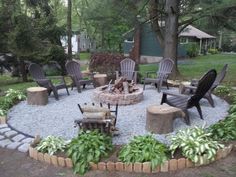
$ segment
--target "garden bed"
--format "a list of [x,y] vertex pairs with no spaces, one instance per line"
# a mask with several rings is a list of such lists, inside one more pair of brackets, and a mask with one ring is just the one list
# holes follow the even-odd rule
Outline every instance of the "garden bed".
[[[155,169],[151,169],[151,164],[150,162],[138,163],[125,163],[118,161],[110,161],[115,159],[114,154],[116,154],[119,149],[119,146],[113,153],[109,159],[104,159],[98,163],[96,164],[92,162],[90,162],[90,168],[91,170],[114,171],[124,171],[128,172],[147,173],[152,173],[165,172],[174,171],[182,169],[187,168],[198,166],[202,166],[199,164],[195,164],[186,158],[182,157],[183,158],[174,158],[167,161],[161,165],[157,166]],[[73,167],[72,161],[70,158],[66,157],[63,155],[50,155],[46,153],[43,153],[39,152],[34,146],[36,145],[32,145],[29,149],[29,156],[34,159],[51,165],[64,167],[71,168]],[[224,158],[231,152],[233,148],[233,144],[229,144],[222,149],[219,149],[216,156],[214,161]],[[213,162],[212,160],[211,162],[207,160],[206,159],[203,165],[205,165]]]

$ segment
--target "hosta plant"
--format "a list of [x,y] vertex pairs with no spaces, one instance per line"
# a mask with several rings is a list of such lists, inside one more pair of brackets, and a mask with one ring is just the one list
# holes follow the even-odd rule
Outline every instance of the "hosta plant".
[[67,142],[63,139],[59,137],[51,136],[49,136],[44,139],[40,141],[40,142],[36,147],[36,148],[39,152],[48,153],[50,155],[52,155],[56,153],[57,152],[64,152],[64,150],[65,150],[68,143],[69,142]]
[[7,114],[7,110],[9,109],[15,104],[19,101],[26,99],[26,97],[24,93],[20,91],[11,89],[8,89],[6,92],[6,94],[3,100],[3,101],[0,102],[0,116],[3,116]]
[[182,155],[187,158],[196,163],[203,164],[204,160],[204,156],[205,157],[209,160],[214,160],[216,154],[218,149],[223,148],[224,146],[211,138],[211,133],[206,132],[206,130],[202,128],[198,127],[193,127],[195,128],[190,128],[183,130],[179,130],[175,136],[174,134],[171,138],[171,143],[170,148],[172,155],[174,154],[177,149],[179,149],[182,151]]
[[151,167],[154,168],[158,165],[161,164],[167,160],[168,148],[163,144],[158,141],[151,135],[147,135],[145,136],[137,136],[128,144],[122,147],[122,148],[119,153],[119,160],[126,163],[145,162],[151,162]]
[[214,140],[223,141],[236,140],[236,116],[235,114],[231,114],[225,119],[213,125],[211,125],[208,129],[208,133],[209,131],[212,135],[212,137]]
[[95,163],[99,162],[100,158],[108,155],[108,154],[113,148],[112,141],[111,137],[110,137],[95,130],[96,131],[81,131],[78,136],[78,137],[72,139],[71,143],[70,143],[67,151],[67,155],[72,159],[74,173],[84,174],[88,169],[89,171],[89,162],[95,162]]

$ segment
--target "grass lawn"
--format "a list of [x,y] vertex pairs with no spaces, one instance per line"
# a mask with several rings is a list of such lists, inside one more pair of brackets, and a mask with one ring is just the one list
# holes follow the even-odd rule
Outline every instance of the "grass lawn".
[[[202,76],[205,72],[212,68],[214,68],[218,70],[216,71],[220,71],[224,64],[228,63],[229,67],[228,72],[225,79],[224,78],[224,83],[229,83],[235,86],[236,86],[236,55],[232,54],[218,54],[216,55],[212,55],[200,56],[196,58],[192,59],[180,60],[178,65],[180,73],[185,80],[188,80],[192,78],[198,78]],[[36,82],[31,82],[23,83],[17,78],[12,78],[8,75],[0,75],[0,95],[9,88],[10,88],[18,90],[24,90],[27,88],[32,86],[36,86]],[[144,65],[140,65],[140,73],[141,73],[143,77],[145,73],[147,71],[157,71],[157,64],[148,64]],[[81,53],[81,58],[86,59],[84,58],[90,57],[90,53]],[[69,83],[71,79],[67,78],[66,79],[67,83]],[[86,67],[82,67],[82,69],[86,69]]]
[[[181,60],[178,62],[178,66],[180,73],[184,80],[188,80],[194,78],[199,78],[206,72],[210,69],[214,68],[219,72],[220,72],[225,63],[229,65],[228,71],[224,80],[224,83],[231,84],[235,86],[236,86],[236,54],[220,54],[212,55],[208,54],[210,55],[195,57],[197,58],[191,59]],[[158,67],[157,68],[157,64],[149,64],[147,65],[140,65],[140,71],[142,75],[147,71],[156,71]]]
[[83,52],[81,53],[80,54],[80,60],[89,60],[91,55],[91,54],[87,52]]

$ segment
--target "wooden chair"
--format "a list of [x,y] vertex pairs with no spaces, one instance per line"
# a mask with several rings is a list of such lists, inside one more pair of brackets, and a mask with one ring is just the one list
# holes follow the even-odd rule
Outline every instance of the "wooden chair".
[[60,89],[66,89],[68,96],[69,94],[69,92],[63,76],[58,76],[53,78],[60,79],[61,83],[56,85],[51,82],[51,80],[46,78],[44,73],[42,69],[38,64],[33,63],[29,65],[29,72],[33,78],[33,79],[39,86],[47,88],[49,96],[52,91],[56,100],[60,99],[59,98],[58,91]]
[[[219,85],[223,80],[226,74],[228,68],[228,64],[225,64],[222,69],[220,73],[221,74],[218,74],[215,80],[215,81],[212,86],[209,90],[204,96],[204,98],[208,100],[209,104],[213,107],[215,107],[214,101],[212,97],[212,94],[215,88],[219,86]],[[192,80],[190,86],[184,86],[184,90],[188,89],[190,93],[194,93],[195,92],[199,81],[197,80]]]
[[116,71],[116,79],[120,78],[118,77],[123,77],[127,79],[127,81],[131,81],[133,80],[135,84],[137,81],[137,71],[135,71],[135,61],[131,60],[133,59],[126,58],[120,62],[120,71]]
[[147,72],[146,74],[146,78],[144,78],[144,81],[143,90],[145,90],[145,85],[148,83],[154,83],[159,93],[163,83],[165,83],[167,87],[167,89],[169,89],[167,80],[169,76],[170,75],[173,68],[174,63],[173,62],[171,59],[162,59],[159,65],[159,70],[156,72],[157,76],[156,78],[150,78],[149,75],[150,74],[155,72]]
[[[201,119],[203,119],[201,108],[199,103],[200,101],[209,90],[212,86],[216,78],[216,70],[212,69],[213,70],[208,71],[199,81],[196,91],[193,95],[189,96],[181,94],[179,94],[168,92],[163,92],[162,101],[161,99],[161,104],[166,103],[171,106],[176,107],[182,109],[185,113],[185,120],[188,125],[190,124],[190,122],[188,112],[187,110],[193,107],[196,107],[200,116]],[[172,96],[168,98],[167,97],[167,96]]]
[[[114,110],[111,110],[111,107],[109,103],[107,106],[108,110],[109,108],[110,113],[114,113],[114,115],[110,115],[112,116],[105,119],[93,119],[85,118],[77,120],[75,120],[75,124],[77,127],[78,125],[80,129],[87,130],[92,130],[97,129],[100,131],[98,132],[104,133],[110,135],[112,135],[114,131],[114,128],[116,124],[118,111],[118,104],[116,105]],[[84,113],[83,108],[79,103],[78,106],[82,114]],[[101,103],[100,102],[100,107],[103,108],[103,104]],[[94,102],[93,104],[92,102],[92,106],[95,106]],[[88,103],[83,104],[86,106],[87,104]],[[115,120],[112,120],[113,119]]]
[[[83,78],[80,68],[80,64],[78,62],[74,61],[70,60],[72,61],[67,61],[66,66],[65,64],[67,72],[69,76],[70,76],[72,80],[71,88],[73,91],[73,87],[76,86],[79,93],[81,93],[81,86],[82,84],[84,89],[85,87],[85,86],[89,84],[93,84],[94,86],[93,80],[92,78],[90,79],[83,79]],[[92,75],[90,76],[92,77]]]

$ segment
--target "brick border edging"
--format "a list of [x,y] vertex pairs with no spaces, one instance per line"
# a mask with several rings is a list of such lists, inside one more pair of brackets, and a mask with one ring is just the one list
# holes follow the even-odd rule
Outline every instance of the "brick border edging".
[[[155,169],[151,169],[151,164],[150,162],[138,163],[129,164],[121,162],[100,162],[97,164],[90,162],[90,170],[115,171],[135,172],[140,173],[153,173],[164,172],[175,171],[181,169],[193,167],[198,166],[206,165],[214,161],[224,158],[231,152],[233,148],[233,144],[231,144],[221,149],[218,150],[215,159],[216,160],[210,161],[206,159],[204,160],[204,164],[200,165],[201,164],[195,164],[189,160],[185,158],[175,159],[171,159],[167,161],[161,165],[157,166]],[[29,148],[29,156],[34,159],[42,162],[46,162],[47,164],[51,164],[55,166],[58,166],[72,168],[73,164],[71,159],[66,157],[59,157],[55,155],[50,155],[46,153],[42,153],[37,151],[37,149],[32,147],[32,144]]]
[[7,121],[6,116],[0,116],[0,124],[6,124]]

